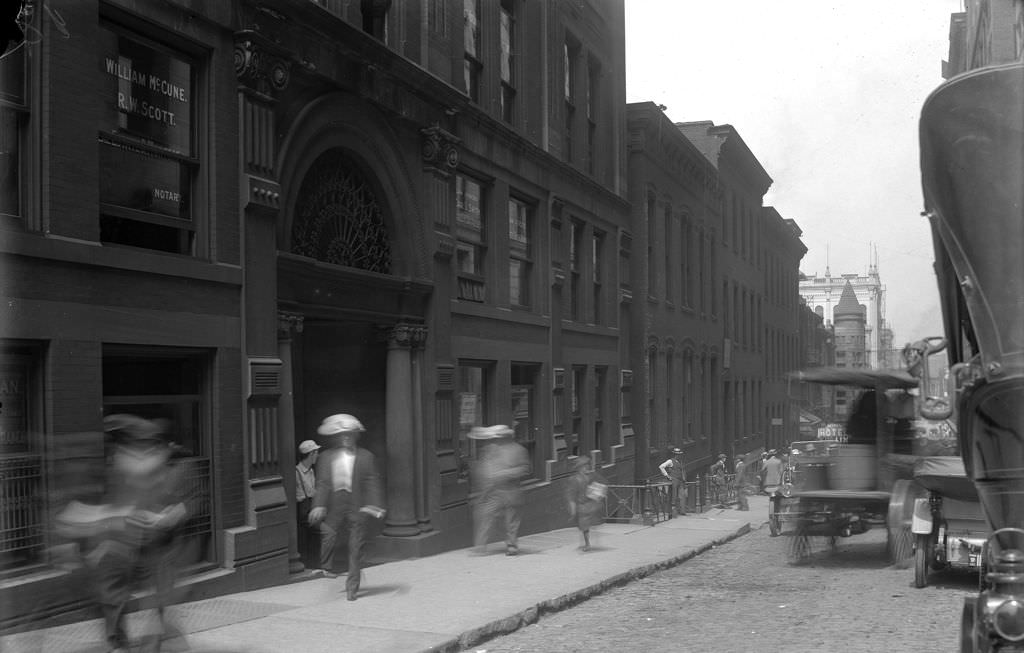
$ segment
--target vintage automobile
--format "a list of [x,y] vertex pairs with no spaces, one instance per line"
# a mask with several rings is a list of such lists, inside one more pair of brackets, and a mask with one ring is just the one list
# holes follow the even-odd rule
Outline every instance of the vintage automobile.
[[911,530],[914,535],[914,586],[920,588],[927,586],[930,571],[953,568],[976,572],[983,580],[985,564],[984,547],[990,533],[973,483],[968,479],[961,456],[932,456],[923,458],[916,463],[914,470],[914,481],[928,492],[928,496],[915,498]]
[[[903,370],[882,370],[822,367],[807,369],[790,375],[794,381],[842,386],[857,392],[856,408],[850,418],[846,442],[833,442],[806,450],[806,443],[794,442],[789,453],[792,483],[770,499],[769,506],[769,523],[772,533],[789,537],[787,551],[791,562],[800,562],[812,552],[812,542],[823,537],[830,547],[835,545],[838,538],[861,534],[874,527],[887,527],[887,552],[892,561],[904,560],[911,555],[913,542],[910,527],[915,498],[925,495],[925,490],[913,483],[913,466],[920,457],[915,451],[916,396],[911,392],[918,387],[918,379]],[[900,500],[896,503],[890,501],[894,495]]]
[[962,613],[961,650],[967,652],[1024,651],[1024,503],[1024,61],[977,68],[949,79],[930,94],[922,108],[919,130],[922,185],[926,214],[930,220],[950,371],[947,399],[929,395],[934,356],[923,356],[921,413],[933,419],[947,419],[955,414],[966,476],[972,481],[991,534],[984,548],[987,562],[980,594],[966,597]]

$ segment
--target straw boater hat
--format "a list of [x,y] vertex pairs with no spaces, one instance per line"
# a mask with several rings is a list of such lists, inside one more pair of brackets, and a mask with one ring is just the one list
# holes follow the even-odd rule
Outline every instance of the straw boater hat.
[[324,419],[317,430],[318,434],[325,436],[336,435],[342,433],[353,433],[357,435],[365,431],[365,429],[359,420],[351,415],[345,414],[335,414]]
[[512,436],[514,431],[506,425],[495,425],[487,427],[473,427],[468,435],[469,439],[482,440],[487,440],[498,439]]

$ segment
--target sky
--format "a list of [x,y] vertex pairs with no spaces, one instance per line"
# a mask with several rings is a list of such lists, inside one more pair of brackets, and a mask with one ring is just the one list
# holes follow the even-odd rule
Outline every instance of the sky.
[[628,102],[650,101],[667,106],[666,115],[675,122],[705,120],[732,125],[774,181],[763,201],[799,225],[807,251],[799,269],[807,274],[865,273],[876,258],[885,291],[885,316],[895,335],[894,345],[943,334],[929,225],[922,212],[918,135],[919,112],[929,93],[942,83],[941,62],[948,58],[950,14],[961,11],[961,0],[894,0],[887,2],[808,0],[625,0]]

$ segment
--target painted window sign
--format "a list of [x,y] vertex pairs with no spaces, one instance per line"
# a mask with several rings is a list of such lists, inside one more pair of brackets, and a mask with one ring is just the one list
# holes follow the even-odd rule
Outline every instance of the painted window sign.
[[184,156],[192,156],[192,65],[183,59],[110,30],[102,30],[99,60],[103,87],[101,95],[104,107],[101,129],[111,133],[118,133],[140,139],[147,144],[159,147]]
[[100,116],[100,198],[105,205],[190,221],[191,166],[195,165],[194,123],[195,107],[194,96],[195,65],[184,57],[137,37],[130,37],[111,27],[101,30],[98,63],[100,70],[102,110]]
[[0,364],[0,454],[23,453],[28,451],[28,371],[25,364]]

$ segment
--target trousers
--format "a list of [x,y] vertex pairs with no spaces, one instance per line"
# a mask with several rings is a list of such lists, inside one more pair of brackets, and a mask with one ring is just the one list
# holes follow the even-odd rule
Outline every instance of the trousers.
[[499,516],[503,518],[505,529],[505,542],[508,547],[516,547],[518,532],[521,520],[521,496],[518,491],[493,491],[484,493],[476,502],[474,506],[474,519],[475,525],[474,544],[478,549],[486,546],[490,539],[490,535],[494,522]]
[[320,567],[333,572],[337,552],[343,541],[342,536],[347,530],[348,556],[348,565],[346,583],[346,588],[351,594],[359,590],[365,533],[365,523],[366,515],[358,510],[351,499],[351,493],[345,490],[335,491],[325,520],[320,524],[321,536]]

